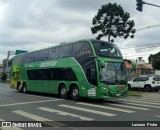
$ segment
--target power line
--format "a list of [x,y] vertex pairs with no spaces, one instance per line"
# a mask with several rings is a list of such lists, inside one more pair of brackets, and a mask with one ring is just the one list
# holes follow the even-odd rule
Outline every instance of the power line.
[[[131,57],[140,56],[147,56],[151,54],[154,54],[149,51],[153,51],[152,52],[154,51],[156,54],[157,51],[160,52],[158,51],[160,50],[156,50],[159,48],[155,48],[153,49],[147,48],[147,50],[145,49],[144,48],[143,52],[139,52],[139,54],[137,54],[138,52],[135,54],[135,51],[134,54],[131,50],[130,52],[132,53],[127,52],[129,53],[123,53],[122,51],[123,56]],[[150,49],[151,50],[149,50],[149,49]],[[147,53],[144,53],[145,52]]]
[[159,53],[159,49],[157,48],[148,48],[146,49],[135,51],[132,50],[132,51],[125,52],[121,51],[123,55],[124,53],[126,55],[135,53],[137,54],[138,53],[143,53],[147,52],[151,54],[154,54],[153,50],[154,51],[158,51]]
[[136,31],[140,31],[152,28],[159,27],[160,27],[160,24],[156,24],[158,25],[153,25],[141,28],[136,30]]
[[160,45],[160,41],[159,43],[155,43],[142,45],[138,46],[132,46],[128,48],[120,48],[120,50],[123,50],[132,48],[141,47],[153,45],[157,44]]
[[121,50],[121,52],[125,53],[134,52],[134,50],[138,51],[137,50],[139,51],[144,50],[142,51],[153,48],[160,47],[159,45],[157,46],[152,46],[140,48],[134,48],[126,50]]

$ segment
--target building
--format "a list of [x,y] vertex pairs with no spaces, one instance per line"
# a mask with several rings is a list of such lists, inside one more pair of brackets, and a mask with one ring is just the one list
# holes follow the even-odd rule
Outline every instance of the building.
[[160,75],[160,70],[155,70],[155,75]]
[[152,64],[147,63],[143,60],[131,60],[136,63],[136,71],[133,70],[132,65],[132,64],[127,63],[129,62],[125,62],[125,63],[127,70],[128,80],[132,80],[133,78],[138,76],[143,75],[155,74],[155,73],[152,67]]
[[133,69],[132,64],[130,64],[127,62],[125,62],[125,64],[127,71],[127,79],[130,80],[134,78],[135,76],[135,71]]
[[152,64],[148,63],[144,63],[146,64],[138,64],[137,67],[136,72],[136,76],[144,75],[155,74],[153,67],[152,69]]

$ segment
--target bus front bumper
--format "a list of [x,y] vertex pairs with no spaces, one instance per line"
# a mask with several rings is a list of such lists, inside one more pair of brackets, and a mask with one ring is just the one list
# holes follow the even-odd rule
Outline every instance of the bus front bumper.
[[107,98],[115,98],[126,97],[128,94],[128,88],[127,88],[125,89],[123,90],[125,91],[112,92],[108,90],[107,92],[107,90],[103,90],[99,91],[98,96],[98,98],[106,99]]

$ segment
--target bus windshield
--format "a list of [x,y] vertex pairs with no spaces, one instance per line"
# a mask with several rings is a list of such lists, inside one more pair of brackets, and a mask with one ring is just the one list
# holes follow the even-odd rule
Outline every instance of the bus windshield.
[[124,63],[107,62],[106,62],[105,64],[105,68],[101,68],[101,82],[106,83],[108,85],[125,85],[127,83],[126,76],[126,69]]
[[121,52],[120,52],[118,47],[115,45],[110,43],[97,41],[94,41],[93,44],[94,47],[97,55],[99,56],[108,57],[118,58],[122,58],[122,56]]

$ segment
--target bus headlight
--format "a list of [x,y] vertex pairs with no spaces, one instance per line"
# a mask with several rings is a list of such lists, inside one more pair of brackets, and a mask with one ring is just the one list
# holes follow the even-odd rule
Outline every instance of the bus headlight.
[[102,87],[100,88],[103,90],[109,91],[108,88]]

